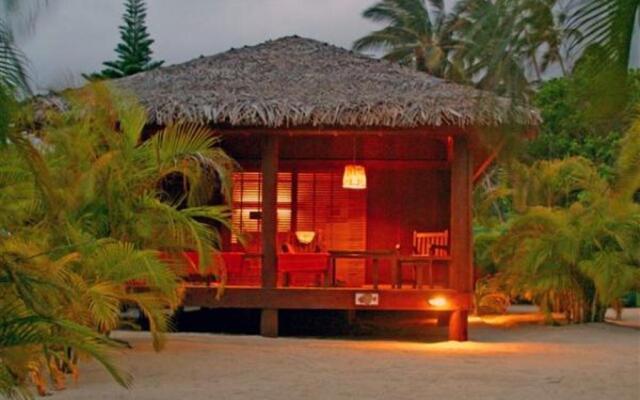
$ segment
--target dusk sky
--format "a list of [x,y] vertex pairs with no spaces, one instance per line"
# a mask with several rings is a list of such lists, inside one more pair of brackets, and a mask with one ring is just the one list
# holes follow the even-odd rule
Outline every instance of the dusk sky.
[[[183,62],[202,55],[210,55],[236,47],[256,44],[266,40],[294,34],[313,38],[349,48],[356,39],[380,27],[361,17],[361,12],[377,0],[148,0],[147,26],[155,42],[152,48],[157,59],[163,59],[168,64]],[[33,84],[38,90],[55,89],[82,83],[81,73],[99,72],[103,61],[115,59],[114,49],[119,40],[118,26],[122,23],[123,0],[47,0],[47,6],[39,12],[34,31],[17,36],[17,43],[30,60],[29,71]],[[634,66],[640,65],[638,51],[633,51]],[[446,4],[449,11],[456,0],[446,0]],[[639,40],[636,36],[633,48],[640,47]],[[551,68],[548,74],[553,75],[558,68]]]
[[[351,47],[354,40],[376,28],[375,24],[362,18],[361,12],[376,1],[370,0],[149,0],[147,22],[150,34],[155,40],[153,47],[155,58],[166,60],[167,64],[183,62],[201,55],[209,55],[235,47],[254,44],[286,35],[296,34],[321,40],[345,47]],[[18,36],[18,44],[30,59],[30,72],[33,81],[39,90],[62,87],[81,82],[80,73],[85,72],[89,73],[101,69],[101,62],[115,58],[114,48],[119,40],[118,26],[121,22],[123,7],[121,0],[49,0],[49,5],[38,17],[34,33]]]

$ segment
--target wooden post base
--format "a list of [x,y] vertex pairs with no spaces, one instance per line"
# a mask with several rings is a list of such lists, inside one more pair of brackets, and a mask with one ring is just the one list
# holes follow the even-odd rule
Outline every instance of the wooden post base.
[[351,326],[356,322],[356,310],[346,310],[346,320],[348,325]]
[[456,310],[451,313],[449,324],[449,333],[448,338],[452,341],[468,341],[468,311],[464,310]]
[[448,327],[451,319],[451,313],[449,312],[440,312],[437,318],[437,326],[440,327]]
[[269,337],[273,338],[278,337],[278,309],[264,309],[261,311],[260,332],[261,336],[265,337]]

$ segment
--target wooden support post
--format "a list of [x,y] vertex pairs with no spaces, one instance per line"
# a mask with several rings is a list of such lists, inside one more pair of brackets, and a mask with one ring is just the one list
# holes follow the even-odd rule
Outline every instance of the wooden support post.
[[279,144],[277,136],[269,135],[264,138],[262,152],[262,273],[262,288],[275,288],[277,283],[277,250],[276,246],[277,226],[277,180]]
[[[277,285],[277,178],[279,151],[278,136],[269,135],[264,138],[262,146],[262,257],[261,277],[263,289],[274,289]],[[267,337],[278,337],[278,309],[263,309],[261,313],[261,335]]]
[[449,324],[449,331],[448,336],[449,340],[454,341],[468,341],[468,311],[464,310],[456,310],[451,313]]
[[438,314],[437,321],[437,326],[442,327],[448,327],[451,319],[451,313],[449,312],[441,312]]
[[[473,290],[473,255],[472,232],[472,196],[473,162],[469,147],[468,139],[462,135],[454,138],[453,149],[453,157],[451,171],[451,214],[450,231],[451,237],[449,283],[451,288],[461,293],[470,294]],[[461,341],[467,340],[467,310],[455,310],[452,314],[449,325],[449,339]]]
[[372,265],[372,277],[373,289],[377,290],[378,289],[379,281],[379,259],[377,258],[373,258]]
[[347,323],[350,327],[351,326],[356,322],[356,310],[346,310],[346,317]]
[[269,337],[273,338],[278,337],[278,309],[263,309],[261,312],[260,330],[260,334],[265,337]]
[[415,288],[420,289],[422,288],[424,277],[424,264],[420,263],[416,263],[416,277]]

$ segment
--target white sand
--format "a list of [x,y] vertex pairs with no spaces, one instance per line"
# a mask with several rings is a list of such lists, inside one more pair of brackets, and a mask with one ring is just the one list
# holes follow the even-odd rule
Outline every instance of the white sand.
[[372,340],[297,339],[291,338],[267,339],[255,336],[236,336],[193,334],[172,334],[165,351],[154,354],[146,334],[119,331],[116,336],[130,341],[135,348],[121,353],[119,360],[135,377],[134,387],[129,391],[116,386],[98,365],[91,363],[82,369],[80,382],[54,395],[51,399],[137,399],[278,399],[512,399],[522,400],[571,399],[640,399],[640,331],[604,324],[558,327],[527,325],[505,328],[478,323],[471,330],[472,341],[464,343],[444,342],[427,343]]

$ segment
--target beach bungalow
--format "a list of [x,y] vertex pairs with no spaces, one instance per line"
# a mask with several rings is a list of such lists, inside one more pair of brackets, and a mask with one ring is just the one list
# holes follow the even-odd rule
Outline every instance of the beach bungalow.
[[[474,278],[472,239],[472,187],[496,155],[496,148],[482,141],[483,132],[498,132],[507,124],[525,134],[539,123],[535,111],[513,109],[508,102],[466,86],[454,84],[411,69],[314,40],[291,36],[143,73],[115,81],[118,86],[134,93],[149,112],[151,129],[179,120],[205,124],[223,137],[223,146],[242,168],[233,174],[232,221],[237,233],[225,232],[223,257],[228,277],[223,297],[216,299],[216,285],[192,284],[186,288],[185,306],[261,309],[261,334],[272,337],[278,336],[278,309],[365,310],[421,310],[438,318],[438,323],[449,326],[449,339],[467,340],[467,313],[471,307]],[[243,246],[239,235],[247,237]]]

